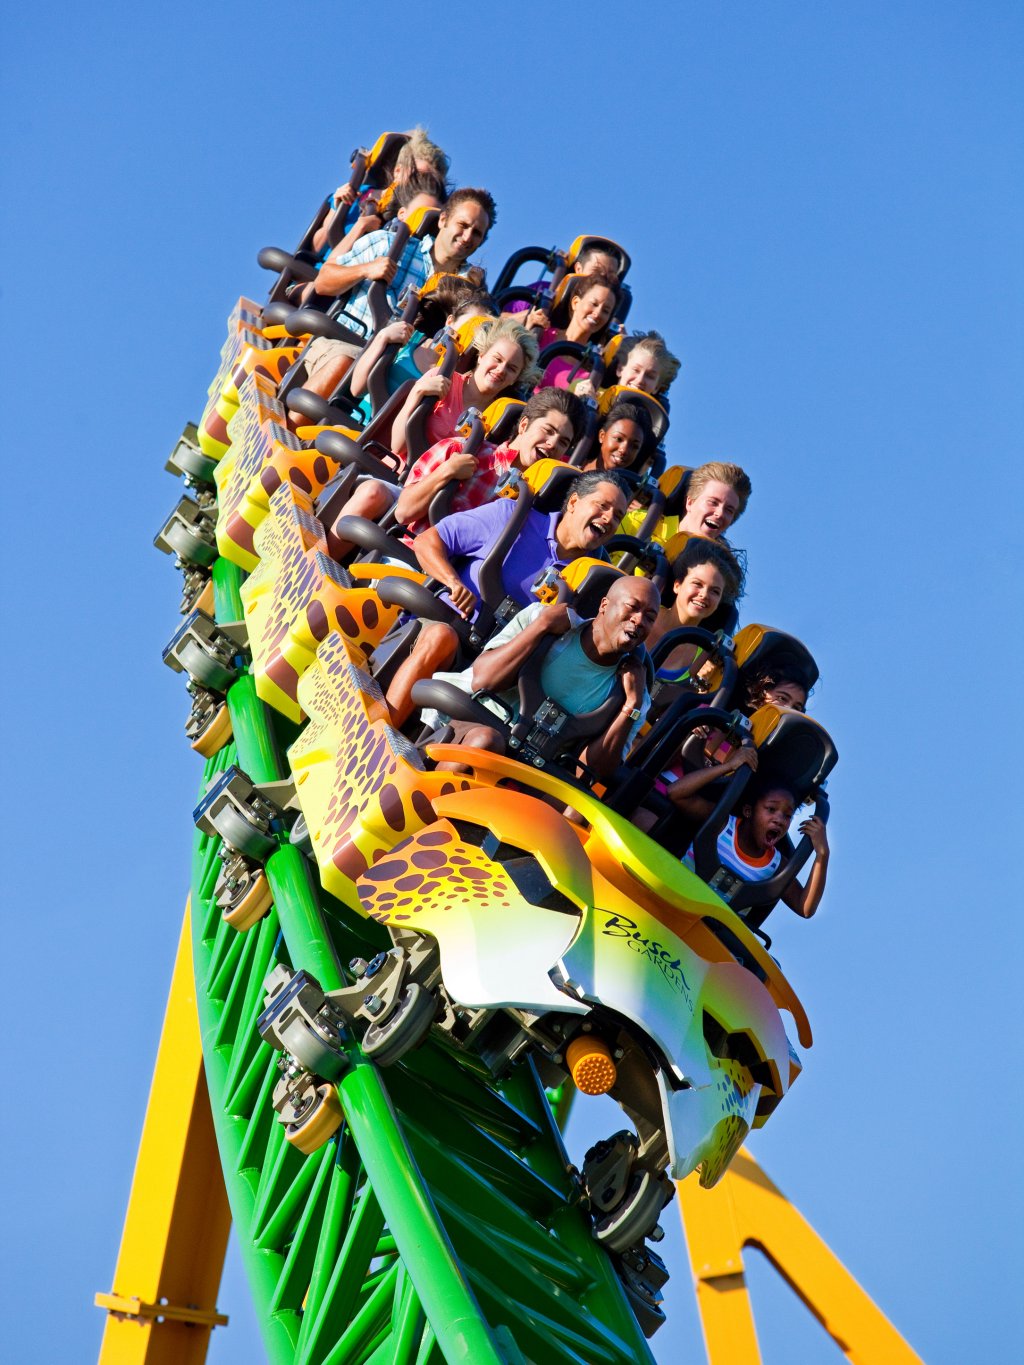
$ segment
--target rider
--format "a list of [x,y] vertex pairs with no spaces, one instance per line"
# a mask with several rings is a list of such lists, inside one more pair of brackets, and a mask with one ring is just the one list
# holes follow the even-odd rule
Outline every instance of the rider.
[[[502,562],[502,592],[521,605],[527,605],[535,578],[547,567],[563,565],[580,556],[600,554],[625,511],[628,494],[618,475],[593,471],[572,481],[561,511],[550,514],[531,509]],[[448,588],[452,607],[468,620],[476,613],[481,567],[501,532],[517,509],[513,499],[498,498],[480,507],[450,515],[416,537],[413,546],[423,570]],[[459,641],[454,628],[442,622],[427,622],[419,632],[410,655],[397,670],[386,697],[397,726],[404,724],[413,709],[411,694],[414,683],[450,666],[457,654]]]
[[[346,296],[345,317],[370,332],[369,284],[378,279],[387,286],[388,299],[393,308],[406,287],[420,288],[432,274],[464,274],[470,256],[483,243],[496,218],[494,199],[487,190],[466,187],[453,192],[442,207],[436,237],[410,238],[397,264],[388,257],[392,242],[391,234],[384,229],[368,234],[348,253],[332,253],[315,279],[315,293],[321,297]],[[361,348],[342,341],[315,337],[304,353],[307,370],[306,387],[328,398]],[[407,213],[420,206],[434,206],[414,200]]]
[[[571,275],[586,276],[594,274],[601,274],[614,278],[618,278],[622,265],[620,254],[608,246],[594,244],[585,248],[576,259]],[[539,305],[532,305],[526,301],[517,301],[506,304],[503,308],[503,314],[512,315],[528,313],[528,318],[522,319],[527,326],[546,328],[552,324],[547,310]],[[538,295],[547,287],[549,281],[541,280],[528,287],[534,289]]]
[[[542,639],[549,634],[557,637],[542,663],[540,678],[544,693],[569,714],[579,715],[597,709],[605,702],[618,679],[623,683],[624,703],[605,732],[590,742],[581,758],[602,777],[612,771],[639,732],[650,705],[643,660],[643,645],[658,614],[657,588],[647,578],[623,575],[612,583],[592,620],[584,620],[564,604],[532,604],[523,609],[490,641],[475,662],[461,673],[434,675],[469,692],[485,689],[500,696],[500,702],[481,696],[482,704],[500,716],[518,717],[518,692],[514,683]],[[455,742],[500,753],[506,749],[503,734],[485,725],[454,720]]]
[[[783,860],[777,846],[787,834],[800,801],[785,784],[770,779],[755,781],[745,797],[739,816],[731,815],[718,838],[717,851],[722,866],[745,881],[756,882],[769,880],[781,867]],[[819,906],[825,889],[830,852],[825,824],[817,815],[800,822],[799,831],[810,838],[815,857],[806,885],[794,880],[782,895],[783,901],[800,916],[810,918]],[[667,794],[675,806],[694,819],[705,819],[713,807],[712,801],[697,795],[699,789],[724,773],[735,771],[744,761],[756,770],[756,750],[740,749],[722,764],[686,775],[668,788]],[[692,845],[682,859],[692,871],[694,864]]]
[[650,417],[646,409],[626,401],[619,401],[612,407],[603,421],[597,433],[597,450],[583,467],[585,470],[598,469],[630,469],[635,465],[651,442],[652,426]]
[[497,446],[486,443],[476,455],[463,453],[461,438],[451,438],[436,443],[414,464],[407,477],[395,508],[396,520],[405,526],[411,538],[428,527],[427,513],[434,496],[451,480],[462,480],[452,499],[450,512],[464,511],[481,505],[490,499],[498,482],[513,466],[524,470],[542,458],[562,460],[576,438],[583,419],[581,403],[567,391],[549,387],[535,392],[523,408],[515,437]]
[[[738,465],[716,461],[705,463],[690,473],[683,515],[663,516],[649,535],[652,541],[664,547],[679,531],[718,540],[733,522],[743,514],[751,492],[751,480]],[[636,506],[629,511],[620,529],[622,533],[635,535],[646,517],[648,509]]]
[[[668,350],[662,335],[654,330],[644,333],[633,333],[623,341],[616,356],[614,377],[607,383],[638,389],[653,396],[664,392],[675,378],[680,368],[680,361]],[[574,391],[581,396],[597,397],[597,391],[589,377],[574,384]]]
[[804,712],[811,690],[811,682],[806,666],[792,653],[780,652],[749,677],[744,678],[741,670],[744,689],[742,707],[747,714],[751,714],[761,706],[768,705]]
[[[699,536],[692,536],[672,563],[672,605],[663,607],[651,635],[650,644],[654,644],[669,632],[681,627],[698,627],[716,611],[722,602],[733,603],[742,595],[744,583],[742,568],[726,544]],[[700,651],[694,644],[681,644],[675,648],[663,662],[664,675],[679,680],[681,670],[692,670]]]
[[[446,153],[430,140],[426,129],[418,125],[411,133],[400,149],[395,160],[391,189],[394,194],[415,175],[425,176],[432,175],[444,183],[448,175],[450,160]],[[318,253],[326,248],[331,228],[339,213],[348,217],[351,209],[363,216],[375,214],[381,191],[373,189],[359,191],[346,183],[337,188],[331,198],[331,208],[323,223],[314,236],[312,246]]]
[[[602,339],[613,316],[618,299],[618,285],[616,277],[595,273],[569,280],[565,299],[559,304],[562,325],[551,325],[538,329],[541,351],[562,340],[585,346]],[[563,356],[552,359],[544,369],[543,384],[566,388],[579,372],[579,367],[575,360]]]

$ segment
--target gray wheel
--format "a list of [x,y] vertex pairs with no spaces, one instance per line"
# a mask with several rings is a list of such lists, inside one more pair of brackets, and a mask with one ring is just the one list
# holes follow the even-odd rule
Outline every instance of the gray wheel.
[[361,1046],[365,1054],[380,1066],[390,1066],[425,1039],[436,1013],[437,1003],[433,995],[417,983],[412,982],[404,989],[396,1010],[383,1026],[370,1025],[363,1037]]
[[180,521],[174,520],[164,529],[163,538],[182,561],[208,567],[219,555],[214,541],[196,533],[194,529],[187,526]]
[[182,444],[174,453],[174,463],[181,472],[188,475],[198,482],[211,485],[214,483],[214,473],[217,462],[203,454],[200,450]]
[[645,1169],[632,1177],[626,1196],[612,1211],[594,1222],[593,1236],[610,1251],[621,1252],[641,1240],[653,1230],[664,1207],[671,1197],[672,1189],[662,1174],[654,1175]]
[[264,861],[277,847],[277,840],[253,825],[232,805],[225,803],[216,813],[210,816],[211,822],[224,842],[231,848],[256,861]]
[[334,1080],[344,1072],[347,1066],[347,1057],[322,1036],[301,1017],[294,1017],[281,1029],[280,1036],[287,1051],[307,1070],[326,1080]]
[[183,644],[178,659],[185,671],[200,684],[212,691],[223,693],[236,678],[239,671],[229,664],[224,663],[206,650],[197,641],[189,639]]

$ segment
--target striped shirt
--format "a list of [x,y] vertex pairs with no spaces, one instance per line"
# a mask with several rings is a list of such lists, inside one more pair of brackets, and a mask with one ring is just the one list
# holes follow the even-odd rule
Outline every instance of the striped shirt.
[[[782,855],[779,850],[770,848],[760,857],[750,857],[739,848],[737,829],[738,821],[736,816],[730,816],[717,841],[718,858],[723,868],[747,882],[757,882],[766,881],[778,871],[782,863]],[[692,844],[683,857],[686,866],[694,871],[694,854]]]

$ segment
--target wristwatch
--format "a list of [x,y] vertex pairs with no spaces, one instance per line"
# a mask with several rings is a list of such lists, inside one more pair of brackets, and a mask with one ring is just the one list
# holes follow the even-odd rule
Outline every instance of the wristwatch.
[[641,718],[641,710],[637,708],[625,706],[622,709],[622,714],[627,716],[633,722],[635,722]]

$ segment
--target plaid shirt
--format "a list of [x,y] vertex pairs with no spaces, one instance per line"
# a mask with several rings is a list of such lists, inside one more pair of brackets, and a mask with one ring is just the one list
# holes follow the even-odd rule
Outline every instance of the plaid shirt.
[[[471,478],[462,482],[451,499],[449,513],[466,511],[482,505],[490,500],[499,481],[515,461],[518,453],[507,442],[495,447],[485,441],[477,453],[477,471]],[[426,451],[414,465],[406,478],[405,487],[410,487],[438,469],[452,456],[462,451],[463,441],[456,437],[437,442]],[[408,523],[406,541],[410,544],[412,538],[428,528],[430,523],[425,516]]]
[[[408,285],[418,290],[435,271],[431,251],[434,239],[428,236],[422,239],[410,238],[404,249],[394,278],[386,288],[388,300],[393,307]],[[330,264],[344,267],[365,264],[387,255],[392,245],[391,232],[382,229],[363,236],[350,251],[341,254],[337,252],[328,258]],[[370,280],[358,283],[344,299],[340,318],[353,320],[362,326],[367,335],[373,330],[368,299]]]

